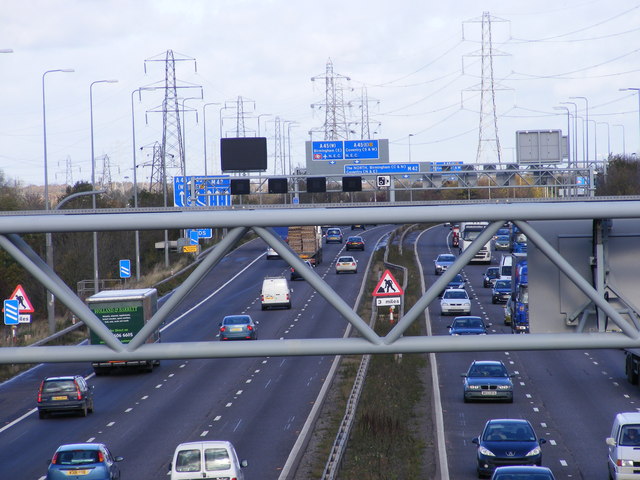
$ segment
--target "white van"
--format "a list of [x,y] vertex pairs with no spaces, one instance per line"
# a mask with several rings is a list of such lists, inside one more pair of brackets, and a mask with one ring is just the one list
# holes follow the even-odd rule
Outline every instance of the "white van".
[[499,280],[511,280],[512,276],[512,255],[502,255],[499,270]]
[[204,441],[183,443],[177,446],[170,467],[170,480],[190,480],[196,478],[233,478],[239,480],[244,480],[244,474],[242,470],[249,463],[245,460],[239,461],[233,445],[227,441]]
[[265,277],[263,281],[260,299],[262,310],[265,310],[272,307],[284,307],[290,310],[291,306],[291,291],[286,277],[282,276],[276,277]]
[[623,480],[640,479],[640,412],[626,412],[624,413],[618,413],[614,419],[611,436],[606,439],[606,443],[608,447],[608,467],[610,478],[617,480]]

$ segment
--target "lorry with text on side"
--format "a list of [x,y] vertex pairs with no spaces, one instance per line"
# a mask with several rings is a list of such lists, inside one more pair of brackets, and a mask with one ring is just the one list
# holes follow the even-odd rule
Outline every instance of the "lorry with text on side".
[[512,253],[512,279],[511,283],[512,287],[511,296],[511,325],[513,333],[529,333],[529,316],[528,293],[528,276],[527,255],[524,253]]
[[314,267],[322,263],[323,243],[322,241],[323,237],[321,226],[290,226],[288,229],[288,242],[290,247],[301,259],[309,261]]
[[[127,344],[138,333],[157,311],[158,307],[158,294],[155,288],[143,289],[104,290],[86,299],[86,303],[90,309],[109,329],[123,344]],[[147,372],[151,372],[154,366],[159,365],[159,360],[114,361],[96,361],[91,363],[96,375],[104,375],[117,368],[134,368]],[[101,345],[105,342],[92,331],[90,331],[90,345]],[[147,339],[147,343],[160,342],[160,334],[157,329],[151,337]]]
[[[488,225],[488,222],[460,222],[460,234],[459,243],[460,253],[464,252],[471,244],[482,232]],[[478,263],[491,264],[491,240],[489,240],[474,256],[470,261],[470,263]]]

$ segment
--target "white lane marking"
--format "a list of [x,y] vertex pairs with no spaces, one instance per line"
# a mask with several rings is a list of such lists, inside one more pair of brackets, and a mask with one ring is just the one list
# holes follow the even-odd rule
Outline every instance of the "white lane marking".
[[162,384],[159,384],[154,388],[158,389],[162,387]]
[[141,400],[145,400],[149,398],[148,395],[144,395],[146,396],[141,397]]
[[525,397],[530,399],[531,398],[532,398],[531,394],[525,394]]
[[132,411],[134,409],[130,407],[131,408],[127,408],[125,411],[125,413],[128,413]]
[[540,424],[542,428],[546,428],[547,426],[546,422],[541,422]]
[[560,462],[561,466],[566,467],[568,466],[568,464],[565,460],[561,459]]
[[230,402],[226,404],[225,407],[227,407],[227,408],[232,406],[232,402]]
[[555,440],[551,439],[549,441],[550,445],[556,446],[557,444]]
[[214,420],[216,422],[220,420],[221,418],[221,416],[219,415],[215,417]]
[[237,423],[233,430],[235,432],[239,427],[242,421],[241,418]]
[[534,407],[533,410],[535,412],[539,412],[539,408],[538,407]]
[[95,439],[95,437],[89,437],[91,438],[87,439],[86,443],[92,443]]
[[252,382],[252,379],[248,379],[244,382],[246,383],[247,383],[247,384]]
[[236,392],[236,396],[241,395],[243,392],[243,390],[239,390]]
[[111,427],[117,422],[113,421],[111,422],[110,422],[105,426],[110,427]]
[[207,430],[203,431],[200,435],[201,437],[205,437],[209,432],[210,431]]

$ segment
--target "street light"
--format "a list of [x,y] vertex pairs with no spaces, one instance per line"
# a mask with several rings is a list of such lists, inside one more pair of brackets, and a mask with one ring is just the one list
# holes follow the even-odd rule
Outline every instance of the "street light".
[[[638,116],[639,124],[638,122],[639,132],[639,143],[640,141],[640,88],[634,87],[631,87],[627,88],[621,88],[618,90],[623,91],[634,91],[638,93]],[[640,156],[640,143],[637,151]]]
[[[95,190],[95,166],[94,143],[93,114],[93,85],[100,83],[116,83],[119,81],[111,79],[109,80],[101,80],[95,81],[90,84],[90,117],[91,163],[92,168],[91,173],[92,188]],[[98,294],[99,286],[98,255],[98,247],[97,232],[93,232],[93,253],[94,275],[94,293]],[[96,206],[96,198],[94,194],[92,197],[92,206],[95,214]]]
[[[583,96],[573,96],[569,99],[580,99],[584,100],[586,105],[585,114],[585,134],[586,156],[586,162],[584,166],[586,167],[588,163],[589,159],[589,134],[588,130],[589,118],[589,106],[588,99]],[[595,146],[596,151],[597,149],[597,142]],[[597,151],[596,154],[595,152],[597,162]]]
[[411,162],[411,137],[415,136],[413,135],[415,134],[410,134],[408,135],[408,139],[409,157],[409,162]]
[[204,175],[207,176],[207,140],[206,117],[206,107],[212,105],[220,105],[220,103],[207,103],[203,105],[203,117],[204,139]]
[[620,124],[615,124],[612,126],[616,127],[620,127],[622,130],[622,144],[623,156],[627,155],[626,154],[625,135],[625,129],[624,125]]
[[260,123],[260,118],[264,116],[272,116],[272,114],[268,113],[266,114],[259,114],[257,117],[258,123],[257,136],[259,137],[261,136]]
[[[610,127],[609,123],[605,122],[597,122],[596,125],[606,125],[607,127],[607,153],[608,153],[607,157],[609,157],[611,154],[610,135]],[[597,130],[596,133],[597,135]]]
[[[562,104],[568,104],[573,105],[575,113],[574,118],[574,152],[575,168],[578,168],[578,164],[577,141],[577,122],[578,118],[577,109],[577,104],[574,102],[559,102]],[[583,164],[586,164],[586,159],[585,155],[584,142],[583,143],[583,154],[582,152],[583,160]],[[583,130],[584,133],[584,127]]]
[[[202,91],[201,93],[201,97],[187,97],[182,100],[182,112],[183,116],[182,127],[182,140],[183,162],[183,166],[182,164],[183,169],[182,173],[185,179],[185,185],[187,185],[186,160],[186,126],[185,103],[188,100],[195,99],[202,100]],[[197,121],[197,109],[196,112],[196,123]]]
[[[570,146],[571,137],[570,132],[570,109],[567,107],[561,106],[557,106],[559,107],[552,107],[557,110],[563,109],[566,110],[567,114],[567,147],[569,150]],[[571,165],[571,154],[574,152],[569,151],[568,154],[569,164],[569,168]],[[575,133],[574,131],[574,135],[575,137]]]
[[[55,69],[46,71],[42,74],[42,97],[43,119],[43,133],[44,155],[44,184],[45,210],[49,210],[50,206],[48,186],[48,172],[47,149],[46,126],[46,112],[45,89],[45,77],[48,73],[59,72],[72,73],[74,69]],[[49,330],[51,334],[55,332],[54,301],[53,293],[47,290],[47,308],[49,323]],[[47,265],[53,269],[53,263],[52,236],[51,232],[47,232],[45,236],[45,252]],[[12,51],[8,51],[0,50],[0,53],[11,53]]]
[[[55,317],[55,298],[53,294],[48,291],[47,311],[48,315],[49,334],[54,334],[56,330]],[[104,194],[105,190],[93,190],[91,191],[77,192],[63,199],[53,210],[58,210],[66,203],[80,196]],[[51,233],[47,233],[49,240],[46,251],[48,265],[53,271],[53,246],[51,241]]]

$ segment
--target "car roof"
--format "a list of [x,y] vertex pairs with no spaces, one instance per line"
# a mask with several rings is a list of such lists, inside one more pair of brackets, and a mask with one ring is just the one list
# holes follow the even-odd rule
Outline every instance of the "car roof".
[[62,376],[47,377],[43,380],[45,381],[59,381],[70,380],[74,380],[80,375],[68,375],[66,376]]
[[548,467],[538,466],[528,466],[520,465],[518,466],[505,466],[497,467],[495,471],[501,473],[524,473],[533,472],[531,473],[538,472],[542,473],[545,472],[552,472]]
[[217,447],[223,447],[228,448],[232,446],[231,442],[223,440],[210,440],[212,441],[191,442],[187,442],[179,444],[175,449],[190,448],[198,448],[202,447],[206,448]]
[[620,422],[620,423],[624,424],[629,423],[640,423],[640,412],[621,412],[616,415],[616,416]]
[[443,257],[451,258],[451,257],[455,258],[455,255],[447,253],[442,253],[444,254],[440,254],[436,257],[438,258]]
[[228,315],[223,318],[223,321],[227,319],[243,318],[247,318],[251,319],[251,317],[250,315],[242,314],[238,314],[236,315]]
[[100,448],[106,448],[105,444],[99,443],[75,443],[73,444],[68,444],[60,445],[57,450],[58,451],[82,450],[96,450]]
[[472,365],[503,365],[505,364],[501,361],[497,360],[473,360]]
[[487,424],[494,423],[505,423],[524,424],[531,425],[529,421],[525,419],[502,418],[496,418],[498,419],[491,419],[487,421]]
[[[355,261],[354,257],[352,256],[340,256],[338,259],[339,262],[346,261]],[[350,260],[345,260],[345,259],[349,259]]]
[[465,292],[466,294],[466,290],[462,288],[447,288],[444,293],[449,292]]

